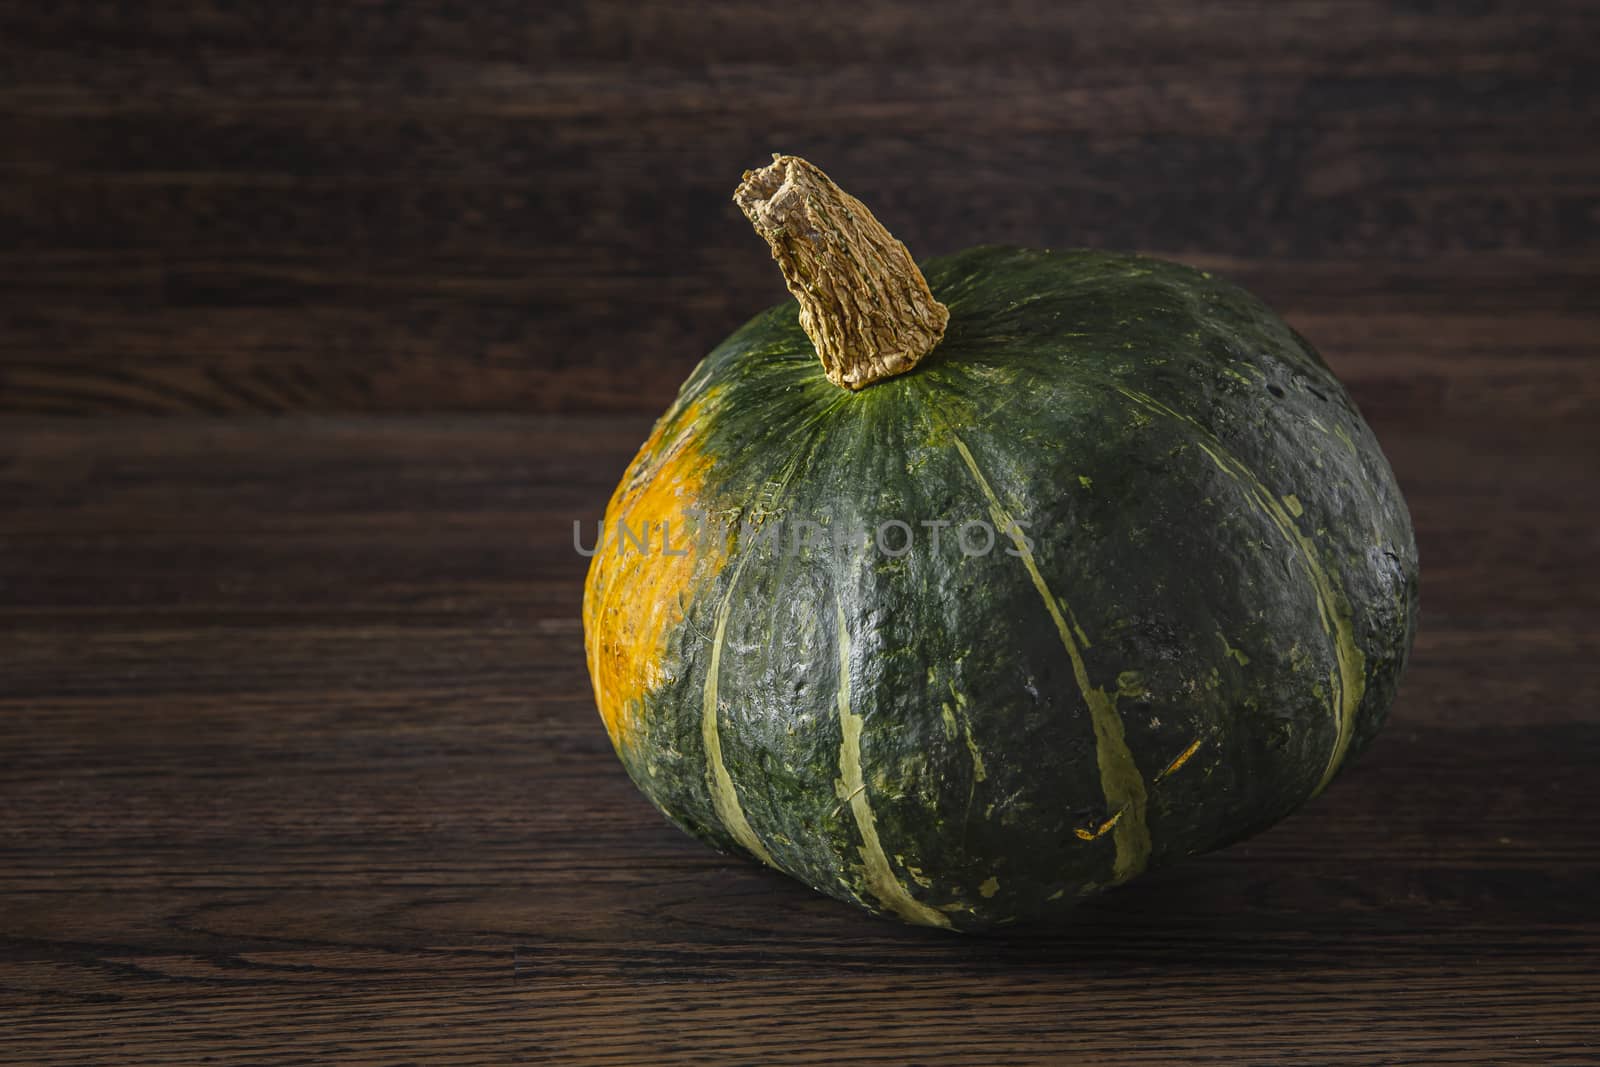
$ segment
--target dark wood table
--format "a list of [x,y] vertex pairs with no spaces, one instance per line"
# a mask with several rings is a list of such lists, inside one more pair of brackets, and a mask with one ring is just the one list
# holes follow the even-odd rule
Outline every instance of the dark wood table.
[[[1275,0],[1122,4],[705,0],[382,0],[0,1],[0,1062],[22,1064],[544,1063],[1293,1063],[1600,1064],[1600,361],[1599,8],[1590,0]],[[1066,930],[964,938],[881,923],[681,836],[635,791],[611,752],[585,677],[572,519],[596,519],[627,458],[698,358],[784,290],[764,248],[728,200],[741,172],[776,149],[815,159],[924,258],[982,243],[1144,250],[1226,274],[1258,293],[1321,348],[1377,430],[1410,500],[1423,560],[1423,620],[1413,662],[1386,733],[1321,799],[1268,834],[1093,900]]]
[[1586,428],[1375,420],[1414,509],[1424,567],[1424,622],[1400,700],[1382,740],[1320,800],[1262,837],[1104,895],[1067,930],[966,938],[873,920],[770,872],[711,853],[665,823],[627,781],[593,709],[577,616],[584,562],[571,548],[571,518],[596,516],[648,419],[541,417],[9,420],[0,468],[0,994],[0,1062],[280,1063],[300,1059],[467,1064],[530,1061],[899,1063],[1376,1062],[1592,1064],[1600,1060],[1600,867],[1596,777],[1600,758],[1600,587],[1593,575],[1600,503],[1588,489],[1600,434]]

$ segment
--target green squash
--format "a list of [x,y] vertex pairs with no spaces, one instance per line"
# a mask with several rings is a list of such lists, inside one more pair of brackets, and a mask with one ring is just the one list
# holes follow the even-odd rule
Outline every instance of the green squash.
[[917,266],[861,206],[803,160],[776,156],[774,166],[748,174],[737,198],[765,236],[799,301],[761,313],[701,362],[632,464],[609,507],[585,591],[586,644],[600,712],[631,778],[677,826],[720,849],[750,856],[837,898],[910,922],[966,930],[1064,916],[1080,897],[1265,829],[1320,792],[1381,727],[1410,649],[1417,611],[1417,553],[1406,507],[1378,443],[1341,385],[1308,343],[1250,294],[1206,272],[1137,255],[982,247]]

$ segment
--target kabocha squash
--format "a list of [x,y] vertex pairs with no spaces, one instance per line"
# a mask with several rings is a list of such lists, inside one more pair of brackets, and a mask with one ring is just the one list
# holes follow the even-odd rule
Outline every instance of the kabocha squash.
[[984,246],[918,266],[866,209],[805,160],[775,155],[773,165],[747,174],[734,199],[768,243],[797,302],[759,314],[700,363],[627,471],[608,508],[584,593],[586,644],[599,710],[627,772],[668,817],[695,837],[777,868],[830,895],[908,922],[966,930],[1064,915],[1080,897],[1266,828],[1318,793],[1372,740],[1391,704],[1412,640],[1417,609],[1417,556],[1407,511],[1384,455],[1343,388],[1308,343],[1251,295],[1203,271],[1136,255]]

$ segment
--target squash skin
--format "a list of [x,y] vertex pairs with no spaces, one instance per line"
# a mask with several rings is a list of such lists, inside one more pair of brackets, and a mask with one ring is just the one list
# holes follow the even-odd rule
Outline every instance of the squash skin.
[[[618,487],[604,527],[668,515],[675,531],[692,508],[709,515],[689,556],[663,561],[658,530],[648,556],[608,543],[593,558],[585,598],[586,637],[601,710],[628,774],[673,822],[716,848],[754,856],[833,896],[903,920],[964,930],[1065,916],[1079,897],[1261,830],[1292,812],[1371,742],[1392,703],[1415,632],[1418,558],[1406,506],[1379,446],[1341,385],[1309,345],[1248,292],[1197,270],[1149,258],[1089,251],[1044,252],[992,246],[925,263],[927,281],[952,314],[944,341],[913,371],[850,394],[828,383],[790,303],[757,316],[697,367]],[[1024,522],[1028,551],[1002,535],[988,554],[964,555],[954,535],[963,521]],[[910,524],[917,542],[903,557],[832,535],[894,519]],[[790,536],[798,519],[822,523],[827,544],[796,554]],[[934,552],[924,520],[950,520]],[[776,523],[782,545],[760,543]]]

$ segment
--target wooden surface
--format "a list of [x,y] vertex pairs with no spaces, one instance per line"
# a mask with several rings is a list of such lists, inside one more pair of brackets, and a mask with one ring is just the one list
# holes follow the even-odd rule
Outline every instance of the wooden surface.
[[[786,297],[763,246],[729,201],[742,171],[781,149],[816,160],[924,258],[986,243],[1138,249],[1232,273],[1342,360],[1356,385],[1441,390],[1464,416],[1513,404],[1574,418],[1599,400],[1573,368],[1594,335],[1600,254],[1600,8],[1588,0],[1296,0],[1073,5],[1027,0],[979,9],[957,0],[742,2],[451,0],[97,2],[0,0],[0,410],[36,412],[503,411],[658,413],[698,358],[757,310]],[[1516,395],[1501,388],[1506,351],[1518,355]]]
[[[47,1063],[1299,1063],[1600,1063],[1600,582],[1596,342],[1600,334],[1600,8],[1580,0],[1140,5],[801,4],[441,0],[132,4],[0,1],[0,1063]],[[694,362],[738,323],[785,295],[765,249],[728,201],[740,172],[777,148],[811,156],[925,257],[985,242],[1143,249],[1222,271],[1259,292],[1320,347],[1372,421],[1407,491],[1422,548],[1424,617],[1413,663],[1386,734],[1323,798],[1269,834],[1093,901],[1070,929],[965,939],[880,923],[680,836],[634,790],[609,750],[584,674],[571,520],[597,518],[627,458]]]
[[634,416],[398,418],[14,420],[6,424],[0,564],[0,992],[3,1063],[364,1062],[857,1063],[1222,1062],[1594,1064],[1599,1058],[1600,820],[1594,769],[1600,761],[1600,588],[1589,576],[1600,543],[1590,470],[1600,430],[1419,419],[1375,420],[1415,513],[1424,567],[1424,626],[1393,720],[1373,750],[1316,803],[1266,835],[1095,900],[1069,930],[969,939],[874,921],[768,871],[714,854],[667,825],[628,783],[592,707],[576,614],[584,562],[572,552],[570,518],[595,516],[647,422]]

